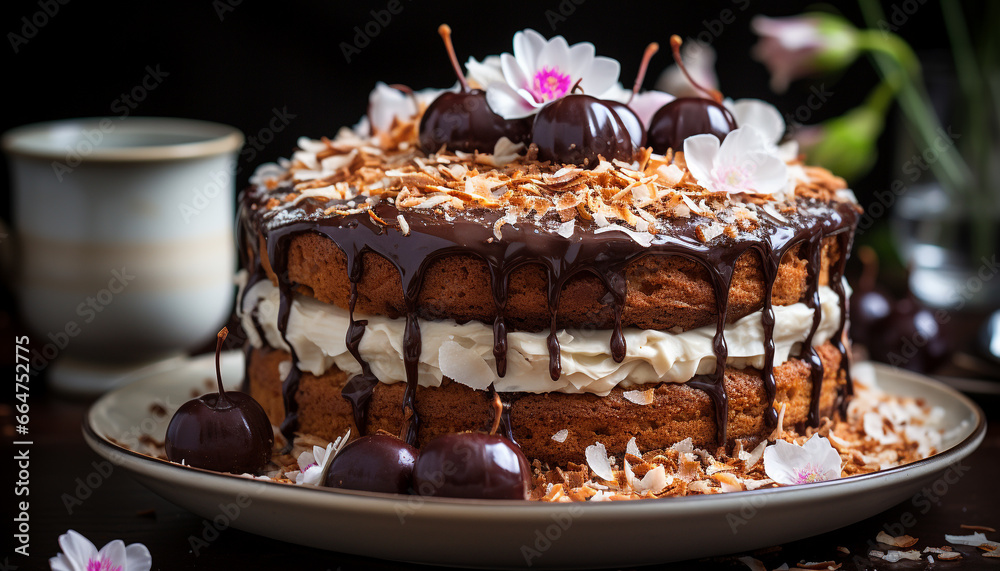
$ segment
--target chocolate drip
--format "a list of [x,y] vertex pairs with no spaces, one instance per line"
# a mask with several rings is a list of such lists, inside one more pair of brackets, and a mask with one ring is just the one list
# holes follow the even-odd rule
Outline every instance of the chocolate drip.
[[[402,404],[404,415],[403,438],[415,443],[419,424],[415,406],[421,343],[419,321],[421,309],[418,297],[426,269],[435,261],[450,255],[470,255],[481,259],[489,270],[496,313],[493,317],[494,353],[498,377],[506,374],[508,284],[512,272],[527,264],[542,265],[548,276],[550,376],[557,380],[562,372],[558,338],[560,293],[567,282],[582,272],[600,277],[611,297],[614,322],[609,346],[611,358],[621,362],[626,353],[623,316],[627,295],[626,266],[646,255],[682,256],[707,268],[716,300],[716,332],[712,342],[717,364],[713,373],[696,377],[689,384],[708,393],[714,405],[720,445],[726,441],[728,411],[723,379],[728,353],[724,332],[727,321],[729,288],[738,258],[752,248],[760,255],[766,280],[764,305],[765,353],[764,385],[770,404],[767,421],[774,423],[773,327],[772,288],[782,256],[798,244],[806,244],[810,266],[806,304],[814,310],[814,324],[802,353],[812,366],[814,385],[810,419],[817,418],[822,363],[811,343],[820,319],[818,289],[822,238],[839,233],[849,236],[858,218],[853,204],[799,199],[797,215],[789,221],[761,214],[759,228],[733,237],[723,236],[710,246],[698,240],[698,227],[705,222],[699,218],[675,219],[659,228],[647,247],[618,232],[598,232],[595,224],[579,220],[574,234],[567,238],[557,234],[558,216],[550,214],[537,221],[502,226],[503,239],[496,239],[492,231],[503,212],[487,209],[466,209],[459,218],[442,211],[400,210],[385,200],[368,210],[352,214],[323,214],[331,205],[346,208],[344,201],[317,201],[311,198],[278,213],[258,207],[272,196],[288,192],[288,188],[269,191],[254,188],[244,194],[241,218],[245,233],[262,232],[267,242],[269,263],[277,276],[285,322],[291,295],[287,272],[287,242],[296,235],[313,232],[332,240],[347,256],[351,270],[351,324],[347,343],[356,357],[365,322],[352,319],[361,274],[360,251],[370,252],[391,261],[401,276],[406,318],[403,347],[407,383]],[[364,424],[367,399],[376,380],[363,363],[362,373],[351,380],[344,392],[354,408],[356,423]],[[289,428],[295,421],[294,391],[297,383],[295,367],[283,384]],[[394,220],[403,214],[410,231],[406,234],[382,221]],[[278,323],[283,335],[286,322]],[[506,430],[512,436],[508,416]]]
[[776,395],[776,380],[774,374],[774,367],[775,345],[773,335],[775,320],[772,300],[774,283],[781,258],[776,257],[770,247],[770,243],[765,243],[761,251],[761,263],[765,278],[765,288],[762,312],[762,318],[764,353],[764,365],[762,371],[762,379],[768,404],[764,411],[765,427],[774,428],[777,424],[778,415],[774,407],[774,403]]
[[350,286],[349,305],[349,325],[346,337],[346,345],[349,351],[362,368],[362,374],[354,376],[347,382],[341,392],[342,396],[351,403],[355,426],[359,435],[365,435],[367,430],[367,413],[370,400],[378,379],[372,372],[369,363],[361,357],[359,348],[368,320],[354,320],[354,311],[357,299],[357,284],[360,273],[360,256],[352,255],[353,259],[348,261]]
[[610,344],[611,354],[614,361],[618,363],[622,362],[627,352],[626,341],[623,332],[622,320],[627,294],[627,283],[623,268],[616,268],[606,274],[605,284],[613,299],[614,324]]
[[822,234],[816,234],[808,239],[806,257],[808,261],[808,276],[807,280],[808,288],[805,300],[806,305],[813,311],[813,319],[809,333],[803,343],[800,356],[809,363],[812,384],[810,406],[807,422],[809,426],[817,427],[820,421],[819,410],[819,404],[824,374],[824,366],[816,349],[813,345],[814,336],[820,324],[822,314],[818,289],[822,247]]
[[[286,332],[291,306],[293,300],[290,282],[287,278],[287,268],[279,276],[279,296],[278,329],[291,355],[291,368],[288,374],[282,382],[282,398],[285,411],[285,417],[279,428],[287,442],[286,449],[290,449],[294,439],[294,433],[298,428],[298,403],[296,397],[301,378],[301,371],[298,366],[297,354],[287,339]],[[270,260],[276,260],[278,255],[282,258],[287,257],[287,251],[280,251],[272,252],[272,243],[268,242]],[[279,267],[285,268],[286,264],[279,264]]]
[[845,376],[845,384],[838,389],[837,402],[837,407],[842,417],[846,419],[849,397],[854,395],[853,382],[849,365],[849,351],[844,336],[845,332],[849,327],[849,314],[848,303],[843,281],[847,258],[847,254],[852,249],[853,233],[842,231],[837,235],[839,251],[841,255],[836,267],[831,273],[831,287],[838,297],[840,313],[838,328],[831,339],[841,356],[839,370]]
[[732,258],[713,265],[705,264],[710,274],[715,296],[717,316],[716,329],[713,339],[713,350],[716,360],[714,372],[706,375],[698,375],[687,384],[707,393],[713,403],[717,432],[717,442],[720,446],[725,444],[727,440],[728,416],[728,398],[724,383],[726,363],[728,358],[728,349],[725,339],[724,331],[727,321],[730,285],[736,261],[745,250],[735,248],[728,253]]

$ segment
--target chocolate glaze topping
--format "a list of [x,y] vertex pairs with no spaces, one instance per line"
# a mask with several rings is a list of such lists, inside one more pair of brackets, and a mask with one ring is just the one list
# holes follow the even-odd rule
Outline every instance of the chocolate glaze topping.
[[[332,205],[346,209],[345,202],[307,199],[287,209],[265,210],[262,205],[271,197],[285,195],[289,188],[266,190],[253,186],[241,196],[241,222],[243,236],[263,235],[269,262],[278,279],[281,298],[278,327],[284,336],[293,290],[287,271],[288,241],[298,234],[315,233],[332,240],[345,254],[349,270],[351,323],[347,335],[347,346],[362,367],[362,373],[348,381],[343,394],[352,404],[358,430],[365,429],[367,404],[377,381],[358,349],[366,323],[352,318],[364,252],[376,253],[391,262],[400,273],[406,310],[406,324],[403,341],[406,384],[402,406],[405,424],[401,433],[405,441],[415,445],[419,421],[415,405],[421,344],[418,297],[426,270],[437,258],[457,254],[472,255],[484,261],[489,269],[496,314],[493,326],[497,375],[503,376],[506,370],[507,326],[505,315],[509,277],[516,268],[528,264],[542,265],[548,276],[550,377],[557,380],[561,374],[560,347],[556,337],[560,294],[564,284],[574,276],[587,271],[603,280],[615,315],[609,346],[611,357],[620,363],[626,352],[621,320],[627,292],[625,266],[646,255],[673,255],[690,259],[707,269],[715,295],[717,318],[713,347],[717,365],[712,373],[695,377],[687,384],[706,392],[715,406],[719,444],[726,444],[727,402],[723,379],[728,352],[724,332],[727,319],[729,289],[737,259],[751,249],[760,257],[766,281],[763,314],[765,361],[762,378],[770,405],[765,418],[769,427],[777,422],[773,406],[775,395],[772,289],[781,258],[800,243],[809,265],[806,305],[814,310],[813,324],[800,356],[811,366],[813,389],[809,422],[814,425],[819,421],[819,396],[823,375],[822,364],[811,342],[820,321],[818,286],[823,237],[837,236],[841,260],[830,272],[830,284],[839,297],[841,318],[834,345],[846,355],[841,335],[847,324],[846,296],[840,280],[858,214],[852,203],[799,198],[795,215],[785,222],[761,211],[759,228],[734,237],[722,236],[709,245],[697,239],[698,226],[706,222],[698,217],[672,219],[659,224],[651,244],[645,247],[620,232],[595,233],[594,223],[578,220],[575,233],[566,239],[555,232],[559,219],[554,215],[502,226],[502,241],[493,236],[494,223],[504,212],[490,209],[469,209],[459,212],[401,209],[384,200],[356,214],[323,214]],[[281,427],[289,441],[297,426],[296,393],[300,374],[294,352],[291,370],[282,387],[287,416]],[[255,251],[245,259],[252,262],[250,284],[264,277],[255,239],[242,242]],[[395,222],[402,213],[409,227],[406,235]],[[507,413],[502,424],[508,438],[514,436]],[[849,381],[839,404],[845,406],[847,396],[853,392]],[[841,358],[841,366],[846,372],[846,357]]]

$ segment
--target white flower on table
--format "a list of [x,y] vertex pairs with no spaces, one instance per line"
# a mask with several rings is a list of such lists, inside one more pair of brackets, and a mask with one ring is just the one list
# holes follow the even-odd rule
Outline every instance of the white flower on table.
[[531,116],[547,103],[569,94],[577,81],[584,93],[600,97],[600,95],[616,86],[620,71],[620,65],[616,60],[595,55],[595,46],[587,41],[570,46],[562,35],[546,40],[539,32],[529,29],[515,33],[513,44],[513,54],[503,53],[500,57],[500,65],[505,82],[492,82],[487,88],[487,101],[493,111],[508,120]]
[[684,140],[684,156],[688,169],[700,185],[714,192],[758,194],[773,194],[784,190],[788,180],[787,164],[770,151],[762,134],[751,125],[731,131],[721,143],[716,136],[709,134],[694,135]]
[[148,549],[142,543],[136,543],[126,546],[122,540],[114,540],[98,550],[94,544],[74,530],[70,530],[65,534],[61,535],[58,540],[62,552],[49,560],[51,571],[150,571],[152,564],[152,559]]
[[780,484],[787,485],[809,483],[839,478],[841,474],[841,457],[829,440],[815,433],[802,447],[782,440],[776,441],[774,445],[768,446],[763,452],[764,468],[767,476]]

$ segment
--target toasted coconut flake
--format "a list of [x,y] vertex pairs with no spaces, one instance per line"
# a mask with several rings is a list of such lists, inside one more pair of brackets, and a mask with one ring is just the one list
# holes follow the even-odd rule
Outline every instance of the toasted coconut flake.
[[585,455],[589,466],[596,476],[606,481],[612,481],[615,479],[613,471],[611,467],[611,461],[603,444],[598,442],[586,448]]
[[[647,232],[639,232],[617,224],[607,224],[602,227],[595,230],[594,233],[597,234],[609,231],[619,231],[625,233],[641,246],[646,247],[650,246],[653,238],[653,235]],[[594,217],[600,216],[604,219],[603,215],[598,214]],[[605,218],[604,222],[608,222]]]
[[838,552],[849,555],[851,553],[849,549],[843,546],[837,546],[836,548]]
[[399,224],[401,232],[404,236],[408,236],[410,232],[410,228],[408,223],[402,214],[397,216],[397,220]]
[[643,390],[645,391],[634,390],[626,391],[622,393],[623,398],[637,405],[648,405],[653,403],[655,390],[653,389]]
[[990,532],[992,533],[997,531],[994,528],[986,526],[961,524],[960,527],[967,530],[983,532]]
[[970,535],[945,535],[945,539],[949,543],[957,545],[966,545],[976,547],[989,541],[983,533],[977,532]]
[[569,434],[568,429],[562,429],[551,436],[552,440],[561,443],[565,442]]
[[830,560],[829,561],[815,562],[801,562],[797,564],[797,568],[813,570],[834,570],[839,569],[842,565]]
[[642,455],[638,448],[635,436],[631,437],[626,446],[626,454],[631,455],[637,457],[641,459]]
[[884,531],[880,531],[876,537],[876,541],[890,546],[906,548],[918,543],[918,539],[908,535],[897,536],[895,537],[888,534]]
[[956,551],[950,552],[942,552],[937,555],[938,559],[946,561],[952,561],[960,559],[963,557],[961,553]]
[[1000,557],[1000,553],[996,553],[1000,547],[1000,543],[992,541],[988,541],[976,546],[981,550],[985,551],[984,556],[991,557]]
[[574,232],[575,226],[575,218],[567,221],[559,225],[557,232],[558,235],[564,238],[568,238],[572,236]]

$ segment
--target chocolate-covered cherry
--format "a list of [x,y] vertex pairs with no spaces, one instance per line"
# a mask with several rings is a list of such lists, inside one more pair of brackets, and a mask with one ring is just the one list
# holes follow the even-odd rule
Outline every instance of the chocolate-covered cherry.
[[393,436],[382,434],[375,434],[361,437],[347,444],[336,456],[330,464],[324,483],[328,487],[366,491],[406,494],[409,489],[415,461],[418,455],[418,450]]
[[899,300],[893,306],[892,312],[880,323],[878,329],[872,332],[870,350],[872,358],[894,366],[918,372],[931,372],[945,361],[948,350],[948,344],[941,328],[932,311],[911,297]]
[[705,93],[709,98],[688,97],[675,99],[658,110],[651,120],[647,135],[647,143],[656,153],[665,153],[669,149],[680,151],[686,138],[699,134],[712,134],[722,140],[728,133],[737,128],[735,117],[722,103],[722,95],[718,91],[707,89],[696,82],[687,71],[680,56],[681,39],[675,35],[671,37],[671,46],[674,58],[679,68],[695,88]]
[[469,433],[446,434],[436,437],[422,447],[413,470],[413,488],[419,495],[462,498],[507,499],[527,499],[530,489],[530,469],[528,461],[517,445],[498,434]]
[[255,473],[267,465],[271,458],[274,441],[273,430],[264,410],[250,395],[236,391],[224,391],[221,379],[220,357],[222,344],[228,333],[224,327],[218,334],[216,354],[216,365],[218,393],[211,393],[189,401],[180,407],[173,416],[168,426],[165,439],[165,451],[170,461],[210,470],[235,473]]
[[443,92],[430,104],[424,113],[419,126],[419,138],[421,149],[428,153],[436,152],[443,146],[454,151],[492,153],[498,140],[505,136],[513,142],[526,142],[530,136],[531,118],[507,120],[493,112],[487,104],[485,92],[479,89],[470,89],[458,63],[450,37],[451,31],[447,25],[441,25],[438,30],[444,40],[451,61],[461,85],[461,92]]
[[539,160],[567,163],[593,168],[599,164],[599,155],[606,160],[619,159],[631,163],[634,151],[631,135],[622,119],[607,102],[585,94],[570,94],[545,105],[536,115],[532,130],[532,141],[538,148]]
[[616,113],[630,135],[633,149],[637,149],[645,146],[647,135],[646,130],[636,113],[626,104],[611,100],[601,100],[606,104]]
[[447,434],[436,437],[422,447],[414,467],[412,485],[418,495],[465,498],[500,499],[527,499],[530,493],[531,473],[528,461],[516,443],[496,434],[501,422],[503,407],[499,394],[493,393],[493,424],[489,434],[468,432]]
[[857,256],[863,264],[863,270],[857,286],[851,296],[850,305],[850,330],[853,341],[870,348],[873,339],[881,333],[880,329],[884,321],[891,314],[894,302],[885,289],[877,285],[878,265],[878,257],[870,246],[863,246],[858,249]]
[[667,149],[683,150],[683,141],[691,136],[701,134],[713,134],[721,140],[738,126],[731,112],[721,104],[705,98],[689,98],[677,98],[660,108],[651,120],[647,136],[648,145],[657,153],[666,153]]

